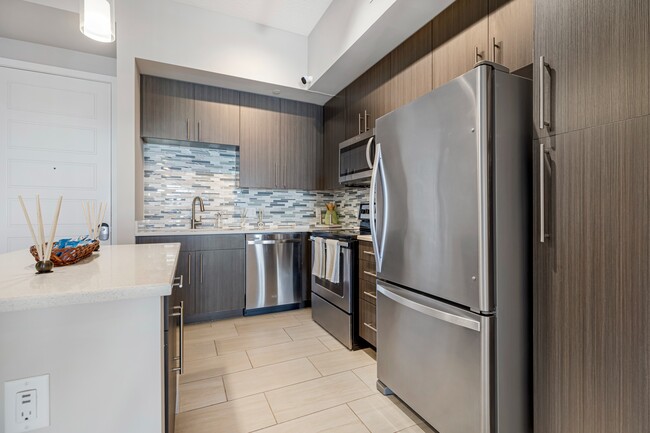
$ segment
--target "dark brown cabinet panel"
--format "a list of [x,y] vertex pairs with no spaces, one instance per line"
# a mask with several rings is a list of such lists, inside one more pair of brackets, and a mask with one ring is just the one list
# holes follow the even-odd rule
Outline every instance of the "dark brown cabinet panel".
[[323,138],[323,175],[324,179],[323,188],[327,190],[339,189],[341,186],[339,182],[339,144],[346,139],[345,128],[346,128],[345,121],[345,89],[327,102],[323,108],[324,137]]
[[239,117],[239,107],[240,103],[238,91],[202,85],[194,85],[196,141],[205,143],[209,143],[231,145],[239,146],[239,136],[240,132]]
[[240,93],[240,187],[249,187],[276,188],[281,187],[280,162],[279,156],[281,151],[280,140],[280,99],[266,96],[247,93]]
[[374,305],[360,298],[359,305],[359,335],[366,341],[376,347],[377,338],[376,315],[376,309]]
[[345,130],[346,138],[350,138],[368,130],[374,128],[376,119],[391,111],[393,106],[391,99],[390,83],[391,71],[390,53],[378,62],[346,88],[346,125]]
[[[614,2],[607,0],[535,0],[535,12],[534,73],[535,87],[534,120],[538,136],[542,137],[591,127],[644,115],[650,112],[650,3],[646,0],[621,0]],[[541,78],[544,86],[543,117],[550,125],[540,130],[540,95],[539,88]],[[541,55],[548,65],[540,76],[539,63]]]
[[488,60],[488,5],[487,0],[457,0],[432,20],[432,74],[433,88],[436,88],[472,69],[476,61]]
[[323,169],[323,118],[322,107],[317,105],[287,100],[282,99],[281,104],[280,129],[281,157],[279,162],[281,167],[281,188],[314,190],[322,187],[323,181],[322,175]]
[[195,299],[194,314],[205,314],[225,312],[231,312],[237,310],[243,311],[245,305],[244,301],[245,293],[245,249],[221,250],[196,252],[196,283],[197,287]]
[[504,65],[511,71],[515,71],[527,66],[533,62],[533,0],[489,0],[489,36],[488,45],[491,50],[488,54],[491,61]]
[[[554,136],[534,143],[534,328],[535,431],[550,433],[625,432],[650,430],[650,366],[647,362],[650,356],[650,293],[646,288],[650,275],[650,230],[647,222],[650,217],[650,178],[648,140],[650,133],[650,118],[645,117]],[[540,171],[540,143],[549,151],[544,154],[543,171]],[[540,243],[542,216],[548,237]],[[544,181],[544,216],[541,207],[540,184]]]
[[194,132],[194,84],[149,76],[142,76],[141,83],[141,136],[151,138],[158,138],[183,141],[190,141],[195,139]]
[[432,46],[431,21],[394,50],[391,54],[391,83],[390,88],[392,109],[398,108],[431,91],[433,87],[432,76]]

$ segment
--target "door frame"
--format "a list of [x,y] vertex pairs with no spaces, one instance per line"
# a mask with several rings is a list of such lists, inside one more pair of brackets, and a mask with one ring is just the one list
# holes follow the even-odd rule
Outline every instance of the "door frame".
[[0,66],[17,70],[22,70],[32,72],[41,73],[104,83],[110,86],[111,119],[110,138],[110,167],[111,179],[110,184],[111,234],[109,242],[112,245],[117,238],[117,234],[119,229],[117,225],[117,186],[116,184],[117,176],[116,152],[116,119],[117,77],[113,76],[94,73],[23,61],[4,57],[0,57]]

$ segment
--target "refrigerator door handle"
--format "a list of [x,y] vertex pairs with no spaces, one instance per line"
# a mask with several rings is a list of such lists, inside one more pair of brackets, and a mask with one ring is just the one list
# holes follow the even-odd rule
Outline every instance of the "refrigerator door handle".
[[373,162],[371,156],[371,147],[373,143],[374,139],[374,136],[368,140],[366,148],[366,160],[368,164],[368,167],[372,169],[373,167]]
[[[376,273],[381,272],[387,223],[386,219],[388,204],[387,191],[383,166],[381,148],[381,144],[377,141],[375,152],[375,160],[372,172],[370,188],[370,197],[369,201],[370,207],[370,224],[371,234],[376,261]],[[381,175],[382,181],[383,207],[382,236],[381,243],[379,240],[376,222],[376,208],[375,197],[377,190],[377,183]]]
[[467,318],[436,309],[419,303],[397,294],[377,283],[376,290],[388,298],[406,307],[424,314],[437,319],[472,330],[479,332],[481,331],[481,322]]

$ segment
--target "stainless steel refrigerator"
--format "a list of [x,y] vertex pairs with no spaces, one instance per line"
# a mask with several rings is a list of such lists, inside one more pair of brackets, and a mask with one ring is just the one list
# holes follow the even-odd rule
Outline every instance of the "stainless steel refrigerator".
[[484,64],[413,102],[376,120],[377,148],[371,183],[371,215],[377,215],[371,226],[377,263],[377,341],[378,387],[386,393],[393,392],[441,433],[524,433],[532,431],[532,364],[531,297],[530,162],[532,81],[508,73],[497,65]]

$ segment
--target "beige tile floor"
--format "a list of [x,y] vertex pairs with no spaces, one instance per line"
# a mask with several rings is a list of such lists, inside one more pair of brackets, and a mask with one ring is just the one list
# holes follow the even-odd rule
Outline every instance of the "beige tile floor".
[[313,432],[346,433],[368,432],[379,433],[435,433],[423,421],[395,397],[385,397],[376,390],[376,362],[373,350],[349,351],[311,320],[311,309],[304,309],[260,316],[231,319],[186,327],[185,374],[181,376],[179,388],[180,410],[176,422],[177,433],[246,433],[250,432],[273,433],[309,433]]

